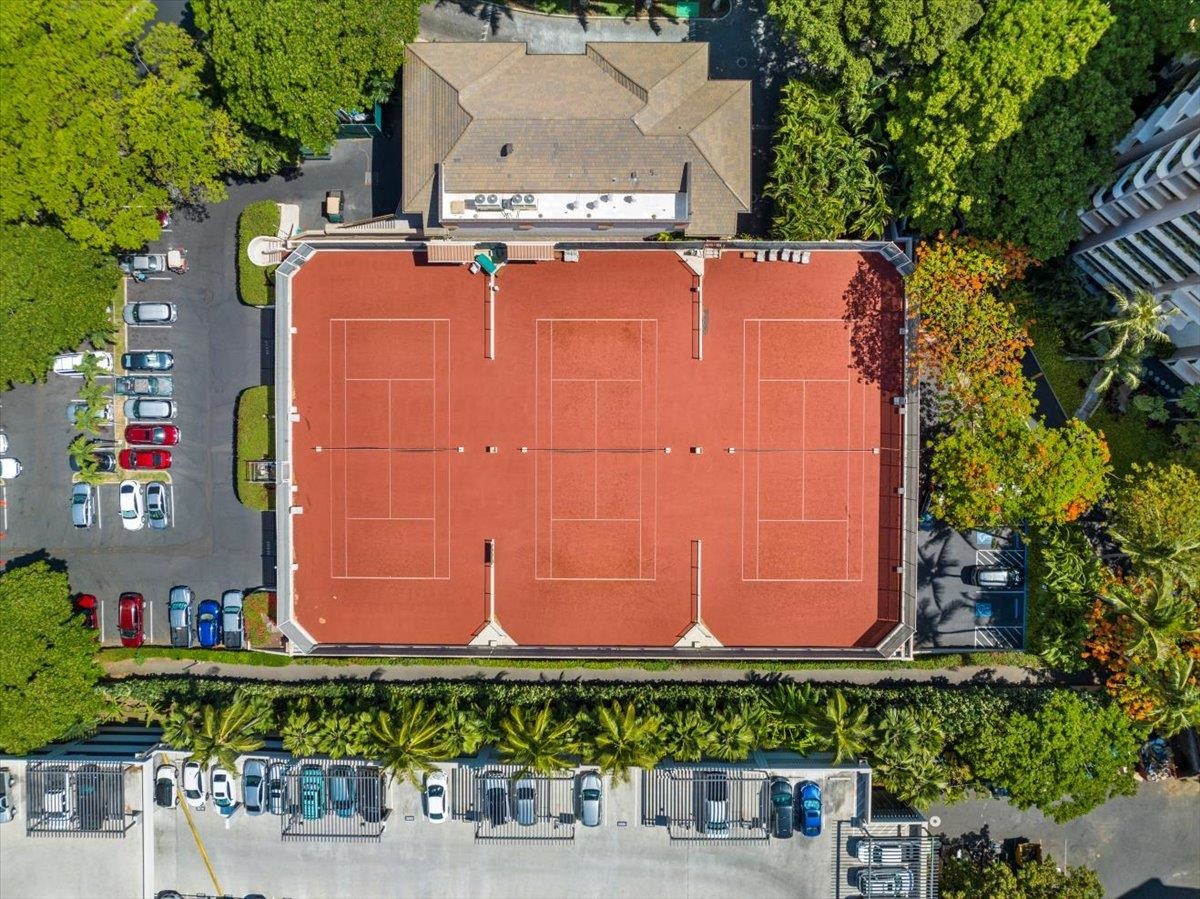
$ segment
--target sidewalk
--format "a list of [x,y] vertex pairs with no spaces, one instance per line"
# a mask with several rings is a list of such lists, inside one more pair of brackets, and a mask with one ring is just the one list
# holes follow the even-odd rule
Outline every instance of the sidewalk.
[[939,669],[860,669],[852,668],[802,669],[780,672],[743,668],[695,666],[657,670],[628,667],[598,668],[508,667],[498,666],[406,664],[350,665],[295,663],[282,668],[166,659],[152,659],[139,663],[128,659],[104,665],[110,678],[187,675],[284,682],[335,680],[410,682],[430,680],[492,680],[510,682],[546,682],[551,681],[735,683],[767,678],[819,683],[839,683],[863,685],[920,684],[951,685],[977,683],[1021,686],[1046,684],[1055,681],[1051,673],[1012,666],[974,666]]

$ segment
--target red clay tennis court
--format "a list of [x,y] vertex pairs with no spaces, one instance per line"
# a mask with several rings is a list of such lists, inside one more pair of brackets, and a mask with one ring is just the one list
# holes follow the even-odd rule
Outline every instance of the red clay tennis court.
[[294,506],[292,615],[320,644],[466,645],[491,621],[521,647],[673,647],[698,621],[726,647],[850,647],[874,645],[899,619],[901,420],[891,398],[903,392],[900,277],[875,254],[813,252],[811,263],[757,262],[733,252],[706,261],[702,280],[672,251],[584,251],[579,262],[512,263],[501,269],[491,296],[487,278],[460,265],[429,264],[422,253],[405,250],[318,250],[291,283]]

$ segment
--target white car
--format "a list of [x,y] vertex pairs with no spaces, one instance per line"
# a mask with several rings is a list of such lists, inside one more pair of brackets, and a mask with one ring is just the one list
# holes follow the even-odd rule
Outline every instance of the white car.
[[167,302],[139,302],[125,304],[123,311],[123,320],[128,324],[137,326],[156,325],[167,325],[176,321],[177,314],[175,304]]
[[212,769],[211,776],[211,784],[213,801],[219,812],[223,815],[231,815],[237,803],[237,784],[229,772],[222,767],[218,766]]
[[20,475],[23,469],[21,463],[15,458],[10,457],[0,458],[0,480],[5,480],[14,479]]
[[155,786],[154,790],[155,804],[159,807],[173,809],[177,807],[178,801],[178,776],[174,764],[161,764],[157,769],[155,775]]
[[176,416],[176,405],[173,400],[147,397],[138,397],[124,401],[124,414],[129,421],[168,421]]
[[143,529],[145,522],[145,514],[142,485],[138,481],[127,480],[121,482],[119,489],[119,509],[123,527],[127,530],[135,531]]
[[183,767],[183,795],[188,805],[197,809],[203,809],[207,798],[204,771],[196,761],[187,761]]
[[151,529],[166,529],[170,524],[170,505],[168,487],[162,482],[155,481],[147,484],[145,488],[145,502],[148,521]]
[[8,439],[6,434],[0,433],[0,454],[7,452],[9,444]]
[[113,358],[110,352],[92,350],[94,351],[58,355],[54,360],[52,369],[55,374],[77,377],[82,377],[81,367],[85,356],[90,355],[95,358],[98,364],[99,371],[106,373],[113,373]]
[[434,823],[441,823],[445,821],[446,816],[448,793],[447,775],[441,771],[435,771],[426,776],[424,790],[426,813],[429,820]]

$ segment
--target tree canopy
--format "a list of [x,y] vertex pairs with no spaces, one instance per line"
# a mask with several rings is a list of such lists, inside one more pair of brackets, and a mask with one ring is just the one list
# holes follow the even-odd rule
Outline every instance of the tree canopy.
[[66,572],[54,570],[48,562],[40,560],[0,573],[0,708],[0,751],[20,755],[58,740],[86,735],[110,707],[96,685],[103,673],[94,658],[97,647],[95,632],[81,626],[81,619],[72,606]]
[[405,45],[417,35],[419,0],[326,0],[317,12],[309,0],[192,0],[196,24],[206,35],[206,44],[227,109],[243,125],[279,134],[289,142],[322,150],[335,139],[337,109],[362,109],[388,96],[404,56]]
[[88,3],[64,3],[59,0],[32,0],[0,7],[0,144],[0,218],[58,225],[72,239],[96,248],[139,248],[161,234],[155,211],[183,202],[218,201],[226,196],[221,173],[254,168],[256,155],[252,144],[224,111],[215,110],[205,96],[201,77],[203,59],[189,36],[176,25],[161,23],[146,31],[155,9],[150,0],[94,0]]
[[942,899],[1078,899],[1104,899],[1104,892],[1096,871],[1082,866],[1069,867],[1061,871],[1051,857],[1022,864],[1016,871],[1005,860],[995,859],[981,865],[968,856],[947,858],[943,863],[940,891]]
[[1054,821],[1061,823],[1086,813],[1116,795],[1133,795],[1136,786],[1131,773],[1136,765],[1140,741],[1119,705],[1060,690],[1032,714],[1017,714],[985,722],[979,731],[966,740],[961,750],[970,761],[978,778],[1009,790],[1012,804],[1023,810],[1035,806]]
[[107,307],[116,301],[120,273],[113,259],[102,252],[80,246],[52,227],[0,224],[0,391],[13,383],[36,381],[48,372],[54,353],[72,350],[88,339],[100,340],[112,326]]
[[1134,465],[1113,496],[1110,520],[1112,533],[1121,541],[1123,549],[1138,562],[1156,567],[1200,590],[1200,473],[1177,463],[1166,462],[1162,464]]

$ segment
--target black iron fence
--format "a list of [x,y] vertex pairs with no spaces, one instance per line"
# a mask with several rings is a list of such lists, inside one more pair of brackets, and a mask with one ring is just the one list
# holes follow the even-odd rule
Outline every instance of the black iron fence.
[[125,767],[118,763],[95,763],[31,762],[26,769],[26,829],[28,835],[123,838],[133,820],[133,815],[126,813],[124,783]]
[[390,811],[386,806],[386,782],[384,772],[377,766],[357,761],[338,761],[326,759],[307,759],[291,762],[284,775],[284,812],[281,816],[281,838],[285,841],[380,841]]
[[666,826],[671,838],[678,840],[768,840],[770,824],[769,777],[765,771],[706,766],[694,768],[653,769],[642,772],[642,824],[646,826]]

